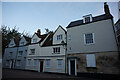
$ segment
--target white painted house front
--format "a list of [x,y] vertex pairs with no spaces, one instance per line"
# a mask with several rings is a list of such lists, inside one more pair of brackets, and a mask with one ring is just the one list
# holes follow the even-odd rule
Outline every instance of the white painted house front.
[[36,39],[37,37],[38,42],[37,40],[38,43],[33,43],[31,42],[31,45],[29,45],[27,58],[27,62],[26,69],[33,70],[35,70],[39,72],[52,72],[61,73],[65,73],[65,58],[66,46],[65,42],[66,44],[66,32],[60,25],[54,33],[45,34],[44,40],[42,36],[40,40],[40,35],[38,38],[36,34],[34,34],[32,40],[30,40],[33,41],[35,37]]

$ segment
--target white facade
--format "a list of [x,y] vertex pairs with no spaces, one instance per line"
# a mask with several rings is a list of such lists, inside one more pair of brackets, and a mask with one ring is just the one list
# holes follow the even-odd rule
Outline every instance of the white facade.
[[12,38],[10,42],[8,47],[14,47],[16,45],[14,41],[14,38]]
[[31,40],[31,43],[35,43],[40,41],[42,39],[40,38],[35,34],[34,34]]
[[27,44],[27,42],[24,37],[22,37],[19,43],[19,46],[22,46]]
[[[65,37],[66,39],[66,35],[64,30],[60,27],[58,27],[58,28],[54,34],[53,33],[53,37],[50,37],[51,41],[52,39],[53,41],[52,45],[46,46],[42,46],[46,41],[48,37],[49,39],[50,34],[47,35],[41,43],[35,43],[30,45],[29,44],[28,51],[26,62],[27,62],[26,69],[31,70],[35,70],[39,72],[54,72],[61,73],[65,73],[65,60],[66,46],[62,44],[61,45],[61,41],[62,41],[66,42]],[[57,42],[56,40],[56,36],[59,35],[62,34],[62,40],[61,40]],[[54,48],[60,48],[60,49],[59,53],[55,53],[53,49]],[[31,49],[35,49],[34,54],[31,54]],[[34,37],[35,38],[34,36],[32,39],[32,41]]]
[[[56,32],[55,30],[55,34],[53,36],[53,44],[61,44],[61,43],[63,40],[66,44],[66,33],[62,28],[60,25],[57,30]],[[61,35],[62,35],[62,38],[61,39],[57,39],[57,35],[58,36]]]

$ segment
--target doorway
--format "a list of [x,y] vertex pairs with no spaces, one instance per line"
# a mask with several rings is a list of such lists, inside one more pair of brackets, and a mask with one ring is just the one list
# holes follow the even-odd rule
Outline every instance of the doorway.
[[76,64],[76,59],[73,59],[69,60],[69,75],[76,75],[77,77],[77,73]]
[[71,75],[75,75],[75,62],[76,61],[72,60],[71,59],[70,64]]
[[40,72],[43,72],[43,61],[40,61]]

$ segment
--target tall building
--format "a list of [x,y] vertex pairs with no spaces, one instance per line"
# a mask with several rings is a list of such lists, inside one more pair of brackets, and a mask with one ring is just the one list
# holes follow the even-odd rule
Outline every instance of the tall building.
[[104,8],[105,14],[100,15],[93,17],[92,14],[87,15],[83,16],[83,19],[81,20],[74,21],[70,23],[67,27],[67,66],[68,66],[67,68],[69,75],[78,75],[81,73],[98,73],[113,74],[117,74],[119,73],[118,64],[117,62],[119,61],[118,58],[118,49],[117,42],[114,30],[113,20],[113,16],[110,14],[109,7],[105,1],[104,6]]

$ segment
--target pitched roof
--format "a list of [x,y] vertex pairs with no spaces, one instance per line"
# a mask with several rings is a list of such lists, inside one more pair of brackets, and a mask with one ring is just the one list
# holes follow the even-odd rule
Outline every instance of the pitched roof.
[[23,35],[27,42],[30,43],[31,42],[31,38],[24,35]]
[[112,19],[114,17],[110,14],[104,14],[102,15],[97,16],[93,17],[92,18],[92,22],[84,23],[83,24],[83,20],[79,20],[71,22],[66,28],[69,28],[81,25],[85,25],[86,24],[95,22],[108,19]]
[[17,36],[14,38],[14,41],[17,47],[19,44],[19,42],[21,38]]
[[64,29],[60,24],[56,30],[55,29],[54,35],[59,28],[60,26],[62,28],[65,33],[67,33],[65,29]]
[[115,23],[116,26],[119,22],[120,24],[120,19]]
[[53,38],[53,33],[50,33],[50,34],[46,40],[43,44],[42,47],[45,46],[52,46]]

